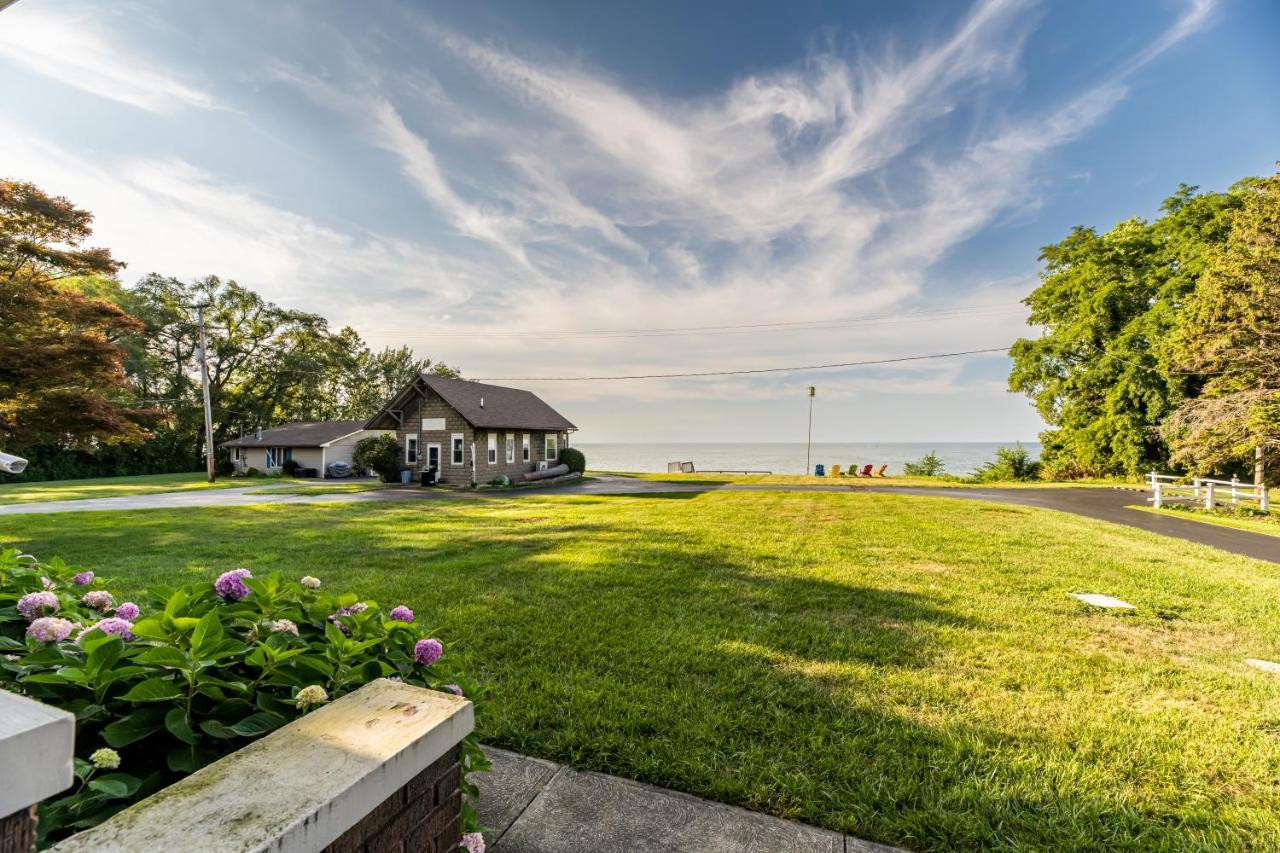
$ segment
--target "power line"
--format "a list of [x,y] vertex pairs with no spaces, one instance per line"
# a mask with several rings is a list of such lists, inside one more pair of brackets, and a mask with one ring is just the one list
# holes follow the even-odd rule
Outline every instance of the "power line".
[[917,361],[948,358],[979,354],[1007,353],[1009,348],[1003,346],[973,350],[900,357],[883,359],[812,365],[768,368],[636,375],[600,376],[541,377],[485,377],[474,380],[491,382],[504,381],[549,382],[568,381],[591,381],[684,378],[779,373],[881,365]]

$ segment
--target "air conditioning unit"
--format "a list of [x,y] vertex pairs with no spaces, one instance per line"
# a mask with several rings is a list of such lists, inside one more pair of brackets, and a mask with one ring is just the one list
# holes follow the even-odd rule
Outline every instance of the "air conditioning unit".
[[545,460],[542,460],[537,463],[537,471],[545,471],[549,469],[550,465],[549,461]]

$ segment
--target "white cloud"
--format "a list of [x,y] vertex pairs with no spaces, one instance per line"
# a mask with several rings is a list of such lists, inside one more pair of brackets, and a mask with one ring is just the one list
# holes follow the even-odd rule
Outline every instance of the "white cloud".
[[213,109],[219,106],[211,95],[179,80],[174,72],[150,62],[135,49],[124,49],[113,36],[101,28],[102,9],[90,9],[80,13],[53,10],[42,4],[26,2],[7,10],[0,22],[0,58],[76,89],[156,113],[172,112],[183,107]]

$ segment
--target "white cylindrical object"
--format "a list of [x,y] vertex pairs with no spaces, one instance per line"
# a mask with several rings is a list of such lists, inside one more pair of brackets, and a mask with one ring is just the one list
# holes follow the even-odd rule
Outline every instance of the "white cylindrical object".
[[9,454],[0,452],[0,471],[12,474],[22,474],[29,462],[24,458]]

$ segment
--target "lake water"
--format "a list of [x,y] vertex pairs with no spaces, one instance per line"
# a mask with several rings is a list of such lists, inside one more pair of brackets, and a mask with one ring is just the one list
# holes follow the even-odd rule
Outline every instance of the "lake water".
[[[760,470],[780,474],[799,474],[805,470],[806,444],[798,443],[574,443],[586,455],[588,468],[602,471],[665,472],[669,461],[693,462],[697,470],[734,469]],[[839,464],[844,471],[849,465],[889,464],[889,474],[901,474],[903,465],[933,451],[944,461],[946,473],[964,475],[993,458],[998,447],[1017,444],[1008,442],[939,443],[813,443],[810,463]],[[1022,446],[1038,458],[1041,448],[1038,442],[1023,442]]]

